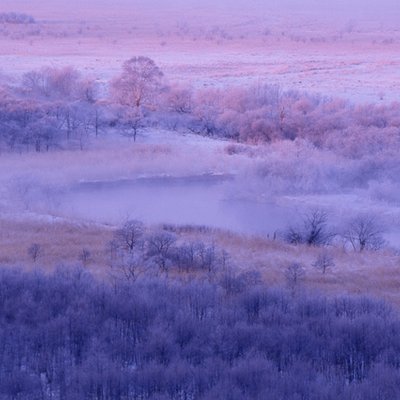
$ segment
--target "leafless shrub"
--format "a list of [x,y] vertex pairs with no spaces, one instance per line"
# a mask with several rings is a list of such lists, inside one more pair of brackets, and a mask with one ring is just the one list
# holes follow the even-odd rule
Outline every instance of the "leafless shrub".
[[318,256],[314,263],[311,265],[313,266],[324,274],[325,274],[327,270],[334,267],[335,265],[333,258],[328,252],[327,250],[323,250]]
[[132,282],[136,281],[138,277],[142,274],[147,271],[146,265],[145,261],[140,253],[125,253],[118,261],[110,265],[110,274],[114,281],[115,280],[123,279]]
[[326,212],[318,209],[305,214],[300,225],[289,226],[284,234],[284,238],[288,243],[295,244],[306,244],[310,246],[320,246],[329,244],[331,242],[335,235],[328,227],[328,216]]
[[198,241],[188,241],[174,247],[172,256],[174,264],[180,272],[203,272],[208,275],[209,279],[213,279],[216,274],[224,269],[229,262],[229,254],[224,250],[219,248],[213,244],[208,244]]
[[247,287],[261,285],[263,282],[262,276],[260,272],[256,270],[251,270],[243,272],[239,275],[240,278]]
[[33,243],[28,249],[27,251],[33,262],[36,262],[38,259],[42,254],[42,247],[37,243]]
[[87,266],[90,261],[91,257],[91,253],[87,248],[83,248],[80,253],[78,257],[79,261],[81,261],[83,265],[83,266]]
[[197,267],[197,251],[200,245],[196,242],[186,242],[178,246],[174,250],[174,262],[178,268],[179,272],[188,272]]
[[111,267],[114,264],[118,256],[119,250],[119,245],[117,240],[115,238],[107,243],[106,250],[106,254],[108,261]]
[[0,13],[0,23],[19,24],[31,24],[35,23],[35,19],[30,15],[24,13],[12,12],[4,12]]
[[242,291],[245,286],[245,283],[241,276],[236,273],[236,269],[230,265],[227,265],[222,271],[219,277],[219,283],[226,292],[226,294],[230,296],[238,293]]
[[298,262],[294,262],[290,264],[289,264],[287,268],[285,269],[284,274],[288,286],[293,292],[299,284],[304,280],[305,276],[305,270],[303,264],[302,264]]
[[172,232],[177,234],[196,233],[211,233],[214,229],[210,227],[205,225],[192,225],[188,224],[184,225],[164,224],[162,226],[162,230]]

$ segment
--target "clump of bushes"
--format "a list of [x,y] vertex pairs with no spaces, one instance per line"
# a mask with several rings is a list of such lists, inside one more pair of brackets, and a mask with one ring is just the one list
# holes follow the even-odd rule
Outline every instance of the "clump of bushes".
[[0,13],[0,23],[19,24],[31,24],[35,23],[35,20],[33,16],[24,13],[12,12],[4,12]]

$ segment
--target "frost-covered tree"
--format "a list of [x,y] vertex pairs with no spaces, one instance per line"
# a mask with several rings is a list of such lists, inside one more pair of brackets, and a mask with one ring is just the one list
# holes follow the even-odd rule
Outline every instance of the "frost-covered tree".
[[[98,123],[97,88],[94,80],[82,77],[78,70],[68,66],[59,68],[53,67],[46,67],[24,74],[21,84],[17,89],[17,96],[38,109],[40,113],[39,117],[40,123],[36,124],[39,129],[39,134],[34,133],[35,129],[29,130],[36,150],[40,151],[41,144],[45,143],[47,148],[54,140],[54,132],[49,132],[49,128],[55,130],[58,135],[63,132],[67,140],[74,139],[79,141],[81,149],[83,145],[83,139],[88,136],[90,130],[98,130]],[[41,131],[47,132],[44,136]],[[46,136],[51,136],[49,140]]]
[[354,250],[361,252],[364,250],[379,250],[384,246],[385,242],[382,235],[383,229],[375,217],[368,215],[362,215],[351,220],[343,235],[345,240],[349,243]]
[[140,127],[145,111],[153,109],[155,105],[155,98],[159,95],[162,84],[163,73],[153,60],[147,57],[139,56],[125,61],[123,65],[121,74],[112,80],[110,88],[111,99],[119,106],[122,117],[125,123],[131,131],[130,135],[136,141],[137,132]]
[[131,107],[151,106],[154,102],[154,96],[160,88],[163,75],[163,73],[153,60],[147,57],[140,56],[138,57],[134,57],[124,62],[122,69],[122,73],[111,82],[111,90],[115,100],[121,104]]
[[114,241],[117,246],[131,253],[135,250],[136,247],[140,245],[144,231],[144,226],[142,222],[137,220],[127,220],[121,228],[116,231],[114,235]]

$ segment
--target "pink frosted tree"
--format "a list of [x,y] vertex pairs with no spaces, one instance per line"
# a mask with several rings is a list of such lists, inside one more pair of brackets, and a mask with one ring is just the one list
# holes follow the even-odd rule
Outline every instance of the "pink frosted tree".
[[141,122],[144,115],[144,109],[153,109],[155,105],[154,99],[160,92],[162,83],[163,73],[151,58],[141,56],[137,56],[125,61],[122,68],[122,73],[112,80],[110,89],[112,100],[121,108],[121,118],[129,128],[129,136],[136,140],[137,131],[141,126]]

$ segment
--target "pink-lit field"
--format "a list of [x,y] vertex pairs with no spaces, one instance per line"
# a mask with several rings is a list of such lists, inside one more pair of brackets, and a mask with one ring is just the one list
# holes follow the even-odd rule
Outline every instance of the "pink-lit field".
[[232,6],[221,2],[211,9],[207,4],[184,3],[175,4],[118,0],[110,11],[108,1],[69,3],[66,8],[61,1],[41,1],[39,6],[33,2],[3,0],[1,8],[5,11],[24,11],[35,16],[37,23],[32,26],[4,26],[0,33],[1,63],[0,71],[7,75],[11,72],[18,74],[46,65],[63,66],[71,64],[99,79],[108,79],[116,74],[125,59],[137,54],[151,57],[160,65],[169,79],[194,82],[199,85],[247,84],[262,82],[278,84],[287,89],[305,90],[363,101],[393,101],[397,99],[400,79],[400,13],[396,4],[390,4],[390,14],[362,2],[354,7],[354,14],[349,13],[344,4],[329,7],[322,5],[302,9],[294,0],[287,6],[255,1],[245,13],[243,4]]

